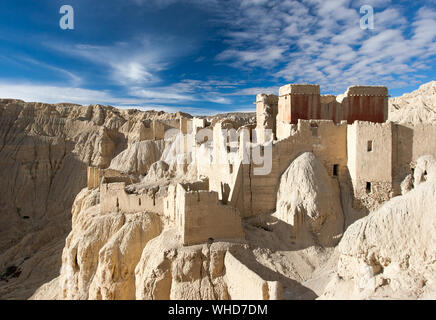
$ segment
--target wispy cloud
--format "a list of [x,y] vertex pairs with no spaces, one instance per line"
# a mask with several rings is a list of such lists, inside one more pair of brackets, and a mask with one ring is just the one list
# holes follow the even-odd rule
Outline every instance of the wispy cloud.
[[237,90],[229,94],[231,96],[255,96],[260,93],[269,94],[277,94],[280,86],[275,86],[271,87],[253,87]]
[[151,40],[143,38],[142,39],[134,40],[127,42],[116,43],[110,46],[100,46],[84,44],[71,45],[52,43],[48,45],[58,51],[73,57],[83,59],[98,65],[105,66],[111,80],[115,83],[120,85],[143,84],[159,81],[158,72],[164,70],[171,59],[172,52],[174,52],[172,48],[167,48],[163,45],[153,45]]
[[220,91],[236,88],[235,84],[227,81],[208,80],[204,81],[198,80],[185,79],[177,83],[166,86],[146,88],[138,87],[131,88],[129,91],[130,95],[137,97],[144,98],[149,102],[173,103],[191,101],[206,101],[221,104],[229,104],[232,102]]
[[[111,2],[111,8],[124,8],[127,16],[109,26],[104,11],[93,24],[104,22],[99,31],[109,28],[121,28],[111,37],[102,37],[94,31],[89,37],[83,33],[86,19],[82,14],[76,31],[60,38],[56,33],[49,34],[36,33],[29,41],[3,34],[0,48],[3,64],[8,70],[0,74],[0,96],[19,98],[30,101],[58,102],[67,101],[83,104],[93,103],[155,107],[172,109],[186,108],[215,110],[252,109],[251,103],[257,93],[277,93],[279,86],[292,82],[319,83],[324,92],[341,93],[351,84],[383,84],[392,89],[423,83],[434,69],[436,54],[436,11],[434,0],[424,0],[411,4],[406,1],[375,0],[122,0]],[[372,5],[375,10],[375,30],[360,29],[360,5]],[[21,55],[7,53],[9,40],[13,49]],[[188,11],[194,15],[188,17]]]
[[76,58],[84,59],[94,64],[106,66],[110,77],[114,83],[124,88],[125,94],[132,98],[148,103],[178,103],[192,101],[203,101],[221,104],[229,104],[231,101],[220,93],[221,90],[236,88],[233,82],[214,80],[201,80],[183,79],[170,84],[161,77],[161,73],[168,70],[177,58],[189,53],[192,48],[189,42],[183,45],[177,45],[180,40],[168,39],[159,41],[151,38],[143,37],[142,38],[115,44],[111,46],[99,46],[82,44],[70,46],[62,44],[49,44],[50,47]]
[[[419,80],[420,72],[435,57],[436,17],[434,9],[424,5],[414,16],[406,15],[407,9],[398,4],[394,5],[388,0],[361,1],[341,0],[307,0],[301,1],[287,0],[281,1],[241,0],[235,2],[227,20],[229,28],[224,33],[229,47],[216,56],[219,61],[226,61],[232,66],[242,68],[259,67],[287,82],[308,82],[321,84],[324,90],[340,91],[350,84],[386,84],[393,88],[404,85],[403,77],[408,76],[411,85]],[[375,7],[375,30],[361,30],[360,25],[361,16],[358,8],[365,3]],[[415,59],[424,63],[417,64]]]
[[110,93],[103,91],[92,90],[80,88],[55,86],[49,85],[41,85],[17,83],[5,83],[4,81],[0,83],[0,97],[4,98],[19,99],[29,102],[37,102],[56,103],[67,102],[79,104],[95,104],[99,103],[104,104],[129,103],[134,103],[134,101],[123,100],[113,97]]

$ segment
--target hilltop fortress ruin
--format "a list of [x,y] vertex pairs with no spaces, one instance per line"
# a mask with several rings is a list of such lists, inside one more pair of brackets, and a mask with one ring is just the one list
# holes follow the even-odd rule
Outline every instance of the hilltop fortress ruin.
[[[329,174],[332,186],[340,190],[343,205],[347,194],[353,208],[368,213],[406,189],[405,178],[413,172],[417,159],[424,155],[436,155],[436,127],[432,125],[401,125],[387,121],[388,115],[388,91],[387,87],[363,86],[351,86],[344,95],[336,96],[322,96],[318,85],[306,85],[290,84],[280,88],[279,96],[260,94],[256,97],[257,125],[245,125],[226,119],[211,124],[204,118],[180,119],[167,121],[155,120],[141,131],[140,140],[174,139],[174,143],[182,146],[177,155],[177,168],[183,172],[195,168],[196,181],[173,183],[165,188],[129,188],[140,182],[136,177],[107,168],[88,168],[88,189],[100,188],[100,209],[102,214],[117,211],[129,213],[142,212],[153,212],[166,218],[185,246],[219,240],[244,242],[243,220],[277,212],[279,208],[277,193],[282,175],[294,160],[303,153],[311,152],[319,159]],[[281,210],[277,217],[292,226],[295,238],[305,218],[301,212]],[[167,164],[161,161],[155,165],[165,172]],[[332,239],[322,245],[332,245],[336,240]],[[178,129],[179,135],[168,134]],[[426,173],[422,171],[422,180]]]

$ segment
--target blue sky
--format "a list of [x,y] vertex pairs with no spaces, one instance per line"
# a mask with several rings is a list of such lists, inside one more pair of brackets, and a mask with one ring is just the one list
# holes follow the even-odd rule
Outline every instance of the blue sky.
[[[417,1],[365,0],[105,0],[26,0],[9,0],[0,2],[0,97],[52,103],[67,102],[82,104],[108,104],[116,106],[171,111],[180,110],[194,114],[211,114],[219,112],[252,111],[256,93],[278,93],[278,87],[288,83],[320,83],[322,93],[340,94],[353,84],[387,85],[393,97],[414,90],[424,83],[436,79],[436,0]],[[63,30],[58,26],[61,15],[58,11],[62,5],[71,5],[74,9],[74,30]],[[366,4],[373,5],[375,12],[373,30],[360,28],[360,7]]]

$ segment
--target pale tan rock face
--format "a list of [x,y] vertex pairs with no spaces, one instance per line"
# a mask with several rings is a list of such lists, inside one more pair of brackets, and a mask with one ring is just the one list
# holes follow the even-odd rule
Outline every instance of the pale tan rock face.
[[19,277],[0,282],[0,298],[28,298],[36,288],[59,272],[61,247],[70,228],[71,206],[75,196],[86,183],[86,168],[88,162],[97,165],[105,162],[111,157],[110,150],[115,144],[104,138],[95,122],[100,120],[109,127],[116,128],[119,117],[114,116],[111,120],[99,115],[99,107],[81,107],[68,105],[58,106],[39,104],[26,104],[20,101],[0,100],[0,162],[0,176],[3,182],[0,191],[0,273],[11,266],[15,266],[22,271]]
[[394,198],[382,206],[379,210],[356,222],[347,229],[338,247],[340,254],[336,277],[332,279],[322,298],[330,298],[367,299],[371,298],[408,299],[425,298],[435,296],[436,253],[435,242],[436,217],[434,213],[434,203],[436,196],[435,161],[430,165],[428,156],[418,160],[419,167],[425,167],[428,172],[426,181],[422,181],[406,194]]
[[4,280],[0,280],[0,298],[29,298],[39,286],[57,276],[61,267],[61,255],[66,237],[71,229],[71,207],[75,197],[86,184],[86,171],[88,165],[104,167],[110,164],[111,159],[127,147],[129,138],[133,142],[141,139],[141,126],[137,123],[154,119],[174,118],[176,116],[163,113],[124,110],[96,105],[83,107],[69,104],[50,105],[39,103],[27,103],[17,100],[0,100],[0,177],[2,182],[0,189],[0,277],[11,267],[16,267],[18,272]]
[[[425,125],[413,127],[410,142],[401,135],[410,129],[397,132],[402,144],[401,155],[394,155],[387,147],[383,149],[393,161],[402,159],[401,190],[403,195],[393,199],[365,218],[351,206],[355,193],[348,184],[346,174],[351,172],[347,157],[347,126],[330,128],[325,132],[320,125],[316,143],[300,149],[297,139],[277,154],[274,183],[242,176],[251,185],[250,204],[262,206],[271,191],[272,205],[261,214],[242,219],[243,237],[223,242],[210,238],[203,244],[184,247],[182,234],[186,229],[176,229],[169,215],[157,215],[164,206],[160,201],[154,214],[140,211],[152,206],[137,197],[153,195],[165,196],[169,184],[197,181],[199,177],[216,179],[208,184],[219,190],[223,174],[209,169],[200,171],[196,163],[189,166],[178,165],[177,160],[190,156],[178,148],[186,137],[150,141],[150,119],[173,120],[181,115],[118,109],[100,106],[50,105],[0,99],[0,176],[3,182],[0,188],[0,298],[65,299],[228,299],[236,298],[280,299],[349,298],[436,298],[436,275],[434,200],[436,196],[436,162],[432,156],[419,157],[433,145]],[[85,190],[87,165],[112,168],[131,175],[135,182],[122,191],[136,201],[130,206],[114,206],[101,212],[100,190]],[[414,93],[392,100],[404,108],[393,111],[399,122],[416,123],[431,120],[434,107],[435,83],[429,83]],[[234,115],[223,123],[236,127],[252,122],[253,115],[243,116]],[[324,144],[323,136],[345,137],[337,147],[338,138]],[[391,180],[394,165],[381,173]],[[208,150],[195,156],[204,159],[210,155]],[[210,210],[211,206],[204,205],[199,212]],[[213,125],[222,117],[209,118]],[[262,116],[268,121],[272,119],[269,112]],[[367,136],[369,128],[362,126],[362,132]],[[413,144],[410,156],[405,148]],[[335,163],[341,169],[334,174]],[[198,203],[200,195],[190,200]],[[214,195],[213,205],[219,201]]]
[[295,159],[281,177],[277,198],[277,211],[276,216],[280,219],[293,226],[293,236],[297,242],[306,242],[310,245],[314,244],[312,239],[316,239],[316,241],[323,246],[334,246],[342,233],[344,220],[340,199],[338,182],[328,175],[322,163],[315,157],[313,153],[304,153]]
[[225,253],[232,244],[220,243],[208,244],[186,247],[181,247],[172,230],[163,233],[158,237],[150,241],[145,247],[140,260],[135,270],[136,280],[136,299],[156,300],[169,299],[197,300],[228,299],[227,287],[224,277],[225,273],[224,262]]
[[101,215],[99,209],[99,205],[94,202],[96,192],[85,189],[77,196],[73,209],[73,221],[72,230],[66,241],[62,257],[62,267],[59,279],[59,293],[57,297],[61,299],[135,299],[135,288],[134,269],[141,255],[143,248],[148,241],[161,233],[161,221],[156,215],[147,213],[127,214],[117,212]]
[[417,90],[411,93],[405,94],[400,97],[389,99],[389,120],[394,122],[415,124],[424,123],[436,123],[436,80],[423,85]]
[[125,150],[115,157],[111,162],[109,168],[112,169],[127,173],[134,173],[142,175],[148,174],[147,173],[153,163],[157,162],[160,159],[165,148],[165,141],[161,140],[156,141],[143,141],[134,143]]
[[159,235],[161,231],[161,223],[159,218],[153,214],[138,213],[126,216],[126,221],[122,228],[110,238],[108,242],[99,250],[99,261],[96,273],[91,283],[89,295],[90,299],[116,300],[127,299],[135,299],[135,277],[134,270],[141,256],[143,248],[149,240]]

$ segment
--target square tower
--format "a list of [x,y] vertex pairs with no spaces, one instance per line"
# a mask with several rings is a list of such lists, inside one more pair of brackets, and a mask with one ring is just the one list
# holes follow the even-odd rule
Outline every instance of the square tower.
[[353,86],[348,88],[347,92],[340,98],[343,98],[342,103],[342,113],[343,111],[342,119],[347,120],[348,124],[351,124],[358,120],[363,121],[367,121],[377,123],[385,123],[388,117],[388,91],[387,87],[381,86]]
[[309,120],[310,119],[321,119],[321,106],[320,87],[319,85],[301,84],[289,84],[281,87],[279,90],[278,112],[277,121],[281,121],[290,124],[297,124],[299,119]]

